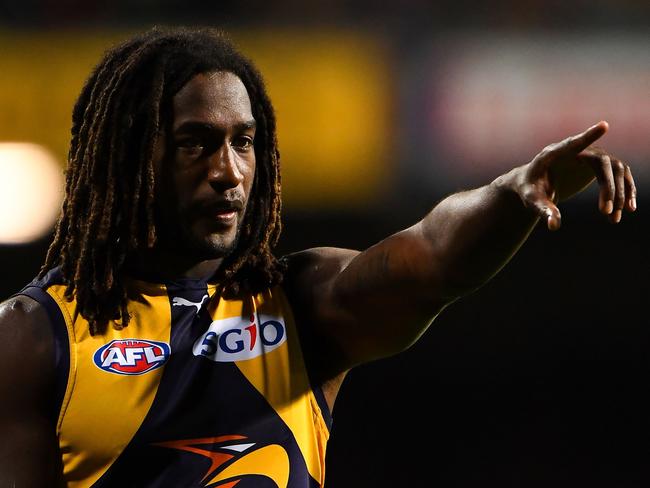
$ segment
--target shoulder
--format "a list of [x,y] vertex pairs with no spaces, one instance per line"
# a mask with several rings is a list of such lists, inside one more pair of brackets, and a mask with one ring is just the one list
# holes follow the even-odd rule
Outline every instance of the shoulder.
[[323,325],[322,320],[328,314],[323,314],[323,311],[331,311],[335,305],[335,298],[333,294],[333,286],[337,278],[360,252],[354,250],[329,247],[320,247],[305,250],[286,255],[282,259],[286,267],[283,286],[291,304],[297,314],[309,323],[316,327]]
[[54,362],[54,351],[53,334],[45,308],[35,300],[27,296],[19,295],[0,303],[0,383],[5,386],[11,384],[15,387],[20,384],[28,388],[30,384],[37,388],[47,382],[47,378],[52,374]]
[[339,345],[336,340],[336,329],[334,325],[341,322],[337,316],[339,309],[336,305],[332,292],[332,285],[337,277],[360,252],[354,250],[329,247],[320,247],[297,252],[287,255],[282,258],[287,268],[283,287],[290,303],[302,340],[302,344],[310,374],[317,384],[322,384],[328,378],[335,377],[346,370],[339,366],[344,363]]
[[285,255],[281,259],[287,268],[285,279],[285,286],[291,290],[297,288],[305,291],[305,284],[309,288],[318,284],[322,284],[337,275],[346,268],[349,263],[359,254],[359,251],[349,249],[329,247],[318,247],[304,250]]
[[338,393],[347,372],[346,360],[341,347],[335,337],[335,329],[331,326],[337,322],[337,318],[332,316],[338,309],[332,301],[331,285],[337,277],[360,252],[354,250],[329,247],[320,247],[297,252],[287,255],[282,258],[287,268],[283,287],[291,305],[301,339],[301,343],[310,380],[313,385],[321,389],[331,413]]
[[25,295],[17,295],[0,303],[0,332],[6,340],[8,336],[18,338],[20,335],[33,333],[40,329],[47,328],[42,326],[47,324],[49,320],[44,306],[34,299]]

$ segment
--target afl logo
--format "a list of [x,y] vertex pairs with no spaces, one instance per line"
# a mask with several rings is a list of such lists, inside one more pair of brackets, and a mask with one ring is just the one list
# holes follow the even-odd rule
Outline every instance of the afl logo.
[[282,317],[276,317],[258,314],[257,319],[254,314],[247,319],[240,317],[236,317],[213,321],[208,330],[194,343],[193,352],[195,356],[202,356],[216,362],[229,362],[250,359],[274,350],[286,341],[286,329]]
[[122,340],[114,340],[98,349],[93,356],[93,360],[96,366],[105,371],[122,375],[140,375],[161,367],[168,360],[170,353],[170,348],[167,343],[140,339],[124,339]]

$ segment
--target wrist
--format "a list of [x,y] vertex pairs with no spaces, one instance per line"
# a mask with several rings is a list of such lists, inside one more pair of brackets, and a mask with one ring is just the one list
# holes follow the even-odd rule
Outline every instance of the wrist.
[[[539,214],[533,204],[534,200],[533,196],[537,191],[534,185],[530,184],[530,163],[516,167],[492,181],[491,184],[500,199],[516,213],[528,216],[525,218],[538,218]],[[521,209],[518,212],[517,208]]]
[[491,182],[490,186],[500,195],[507,197],[517,196],[519,201],[525,206],[525,200],[523,197],[526,165],[523,166],[515,167],[508,172],[499,176]]

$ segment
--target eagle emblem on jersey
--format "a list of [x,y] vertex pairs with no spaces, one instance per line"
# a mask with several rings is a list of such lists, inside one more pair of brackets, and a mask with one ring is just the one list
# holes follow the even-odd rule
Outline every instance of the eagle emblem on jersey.
[[222,436],[171,441],[155,443],[156,446],[181,450],[199,455],[209,459],[212,463],[202,480],[205,487],[224,488],[234,488],[243,477],[254,476],[263,476],[273,481],[278,488],[286,488],[288,483],[290,467],[288,454],[283,447],[277,444],[272,444],[259,447],[244,436],[240,435],[224,435]]

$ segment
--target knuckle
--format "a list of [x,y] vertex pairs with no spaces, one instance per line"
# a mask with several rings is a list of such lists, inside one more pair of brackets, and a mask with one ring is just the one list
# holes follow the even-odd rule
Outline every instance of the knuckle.
[[558,158],[562,151],[562,147],[557,144],[551,144],[543,149],[539,154],[538,157],[540,159],[547,162],[550,162]]
[[562,146],[566,146],[571,144],[572,143],[577,139],[573,135],[562,140],[558,145]]
[[536,204],[538,199],[537,196],[537,192],[532,188],[526,188],[522,193],[522,198],[527,205],[537,206]]
[[543,153],[548,154],[552,153],[558,150],[562,143],[552,143],[548,145],[542,150]]

